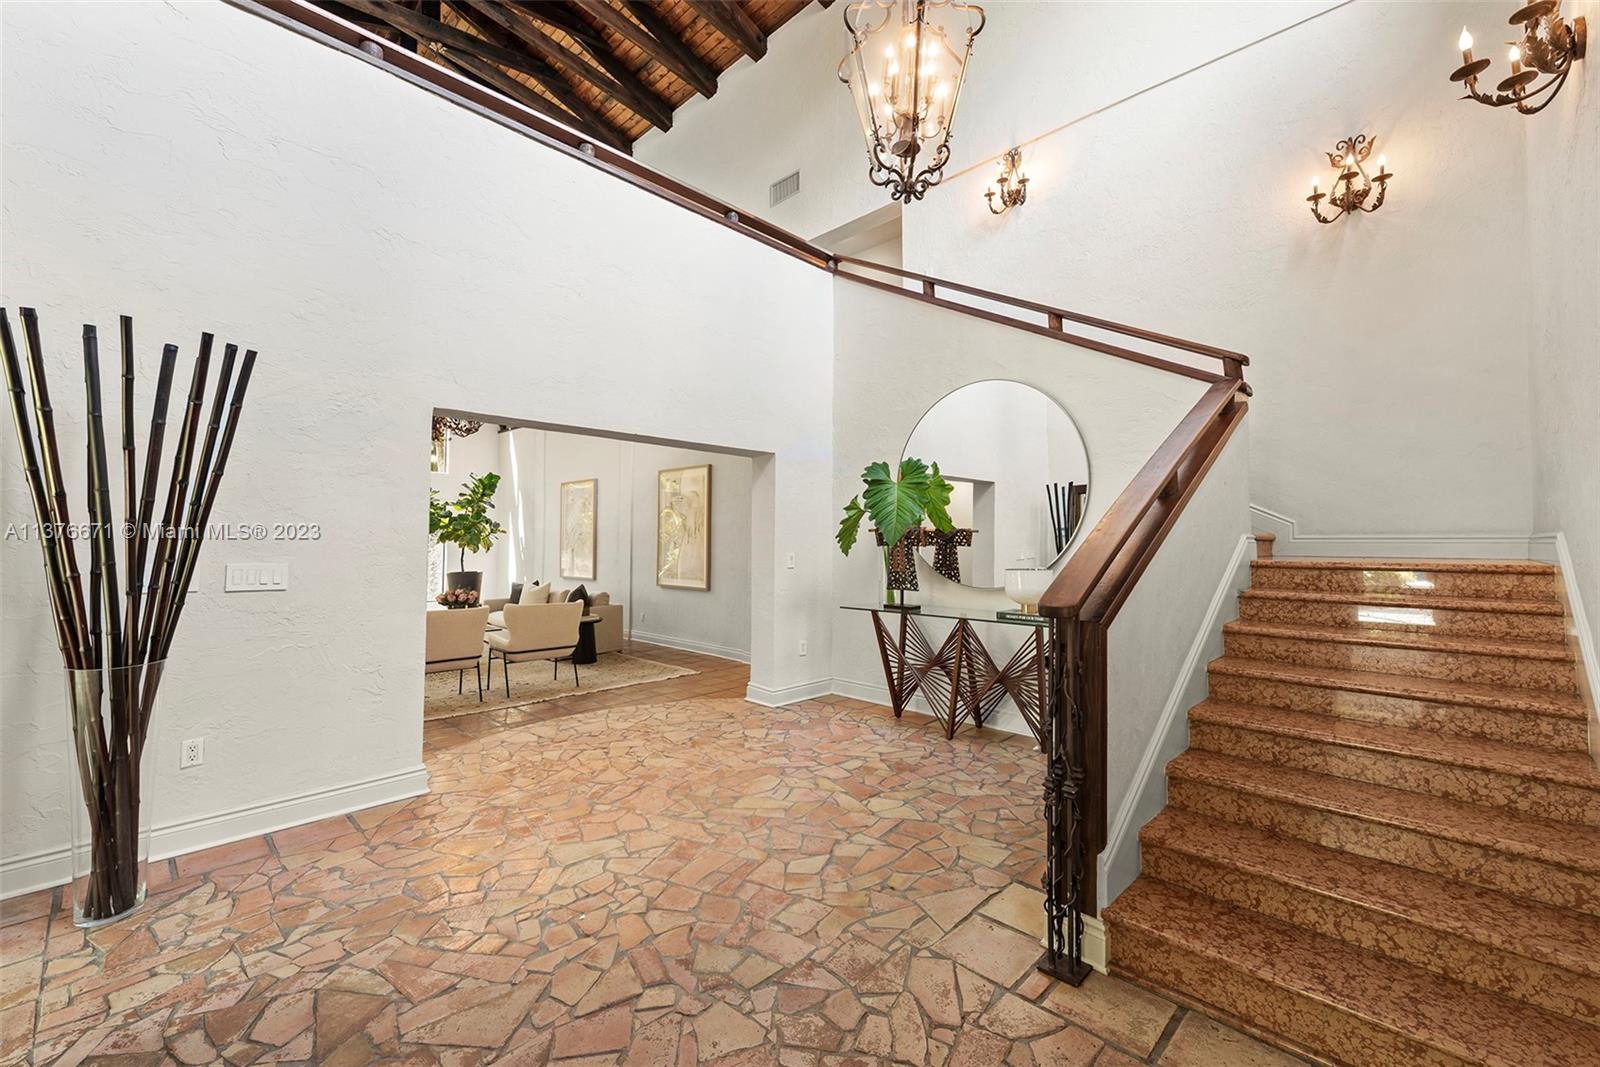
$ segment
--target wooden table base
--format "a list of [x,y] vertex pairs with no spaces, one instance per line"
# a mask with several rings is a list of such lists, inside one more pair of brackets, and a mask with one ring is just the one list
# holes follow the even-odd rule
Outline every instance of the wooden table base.
[[[872,611],[871,616],[895,716],[902,716],[912,696],[921,691],[950,739],[965,721],[979,728],[1009,695],[1042,747],[1041,717],[1046,681],[1045,628],[1039,625],[1002,667],[997,667],[969,619],[957,618],[950,632],[935,650],[910,611]],[[885,614],[898,616],[898,628],[881,618]]]

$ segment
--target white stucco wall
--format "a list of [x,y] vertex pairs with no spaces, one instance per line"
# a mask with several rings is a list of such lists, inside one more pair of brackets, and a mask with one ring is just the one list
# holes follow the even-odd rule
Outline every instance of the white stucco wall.
[[[3,6],[4,248],[0,301],[39,306],[52,375],[66,400],[80,372],[73,355],[80,323],[134,315],[146,405],[162,340],[192,348],[202,328],[262,350],[215,521],[315,521],[324,533],[317,543],[207,544],[172,656],[156,761],[156,819],[169,849],[264,828],[420,786],[423,617],[417,594],[425,561],[426,434],[433,407],[492,413],[517,396],[527,418],[577,428],[623,424],[639,434],[759,452],[753,475],[754,684],[772,692],[813,678],[833,621],[810,584],[830,575],[831,284],[828,275],[599,173],[360,61],[223,4],[62,5],[17,3]],[[0,545],[0,843],[9,889],[44,871],[64,839],[66,736],[59,672],[35,543]],[[284,594],[221,595],[224,563],[285,560],[292,587]],[[0,513],[6,523],[32,520],[13,435],[4,435]],[[63,401],[59,428],[66,455],[83,455],[79,407]],[[206,764],[178,772],[179,738],[205,737]],[[792,551],[798,568],[777,574],[773,561]],[[800,637],[810,637],[811,660],[795,654]]]
[[[1083,523],[1090,530],[1143,464],[1205,391],[1204,383],[902,298],[843,279],[835,281],[834,514],[860,487],[860,470],[875,460],[897,460],[907,438],[925,411],[951,389],[967,382],[1003,377],[1033,385],[1060,403],[1081,430],[1092,476]],[[839,691],[887,703],[887,692],[869,614],[839,609],[833,620],[833,674]],[[833,594],[836,604],[871,604],[882,592],[882,554],[864,538],[848,558],[835,554]],[[1021,635],[1008,627],[988,626],[980,635],[1001,664]],[[1027,730],[1019,714],[1008,705],[994,719],[995,726],[1018,732]],[[936,644],[949,625],[929,619],[925,624]],[[992,432],[1004,436],[1008,427],[997,425]],[[1245,522],[1242,502],[1237,521]]]
[[1578,65],[1558,98],[1544,111],[1525,124],[1529,194],[1527,228],[1534,465],[1535,533],[1564,533],[1572,563],[1566,581],[1579,592],[1591,640],[1600,640],[1600,73],[1593,69],[1600,47],[1600,0],[1580,0],[1563,5],[1568,18],[1588,17],[1590,56]]
[[[1492,41],[1505,15],[1484,3],[990,4],[961,101],[946,181],[901,214],[905,267],[1240,350],[1253,357],[1252,502],[1290,517],[1307,534],[1482,535],[1490,551],[1536,531],[1529,337],[1565,326],[1573,310],[1535,322],[1538,286],[1528,251],[1530,213],[1542,211],[1565,242],[1583,240],[1570,200],[1593,201],[1594,179],[1576,186],[1578,161],[1594,157],[1572,143],[1569,169],[1548,171],[1549,195],[1527,187],[1542,150],[1524,159],[1523,137],[1595,116],[1572,85],[1556,114],[1527,119],[1464,102],[1447,79],[1463,21]],[[774,36],[768,58],[725,74],[723,93],[682,109],[673,130],[640,141],[640,158],[712,192],[764,212],[766,183],[800,165],[803,192],[766,213],[805,235],[829,231],[888,202],[870,183],[847,92],[833,77],[847,39],[837,11],[807,10]],[[1379,213],[1319,227],[1303,202],[1313,173],[1329,177],[1324,152],[1349,133],[1374,134],[1397,176]],[[998,154],[1022,143],[1029,203],[997,219],[982,200]],[[1574,428],[1563,418],[1546,427],[1546,455],[1562,451]],[[1552,491],[1582,506],[1581,489],[1564,483]]]

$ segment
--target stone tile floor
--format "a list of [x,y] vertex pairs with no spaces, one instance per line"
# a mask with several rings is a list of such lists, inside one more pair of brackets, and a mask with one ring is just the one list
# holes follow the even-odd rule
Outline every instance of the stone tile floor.
[[1108,1065],[1275,1067],[1299,1062],[1134,986],[1098,975],[1075,991],[1033,971],[1041,925],[1038,757],[1028,740],[969,732],[948,743],[927,721],[838,697],[774,711],[740,700],[749,672],[740,664],[661,649],[640,649],[702,672],[667,682],[427,725],[430,795],[158,863],[150,901],[135,919],[86,935],[72,926],[59,890],[0,904],[0,1063],[557,1064],[561,1067],[739,1065],[842,1067],[892,1061],[938,1067]]

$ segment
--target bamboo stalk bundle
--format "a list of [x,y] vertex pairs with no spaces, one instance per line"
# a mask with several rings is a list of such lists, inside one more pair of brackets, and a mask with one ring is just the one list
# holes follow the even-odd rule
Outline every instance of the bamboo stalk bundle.
[[152,527],[178,346],[164,345],[140,478],[135,412],[135,354],[132,318],[120,317],[122,521],[114,513],[97,329],[85,324],[82,337],[87,441],[86,455],[87,507],[90,523],[87,588],[79,569],[36,312],[21,307],[23,347],[18,347],[7,310],[0,307],[0,356],[29,495],[38,525],[46,581],[61,659],[69,672],[74,756],[89,829],[89,870],[75,907],[85,922],[115,918],[137,906],[144,888],[140,844],[140,768],[165,659],[169,655],[232,445],[257,352],[247,350],[236,380],[232,372],[239,346],[227,344],[203,443],[196,443],[209,370],[212,334],[202,335],[170,470],[164,513],[160,524]]

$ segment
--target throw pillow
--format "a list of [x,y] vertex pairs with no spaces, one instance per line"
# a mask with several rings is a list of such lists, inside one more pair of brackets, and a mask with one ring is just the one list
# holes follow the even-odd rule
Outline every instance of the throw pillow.
[[609,592],[599,592],[592,595],[590,599],[590,607],[594,607],[608,605],[612,602]]
[[584,614],[588,614],[591,606],[591,600],[585,586],[581,584],[570,592],[567,597],[568,602],[581,601],[584,606]]
[[525,584],[522,593],[517,602],[521,604],[529,604],[546,603],[548,596],[549,585],[540,583]]
[[508,602],[520,604],[523,586],[523,582],[512,582],[510,597]]

